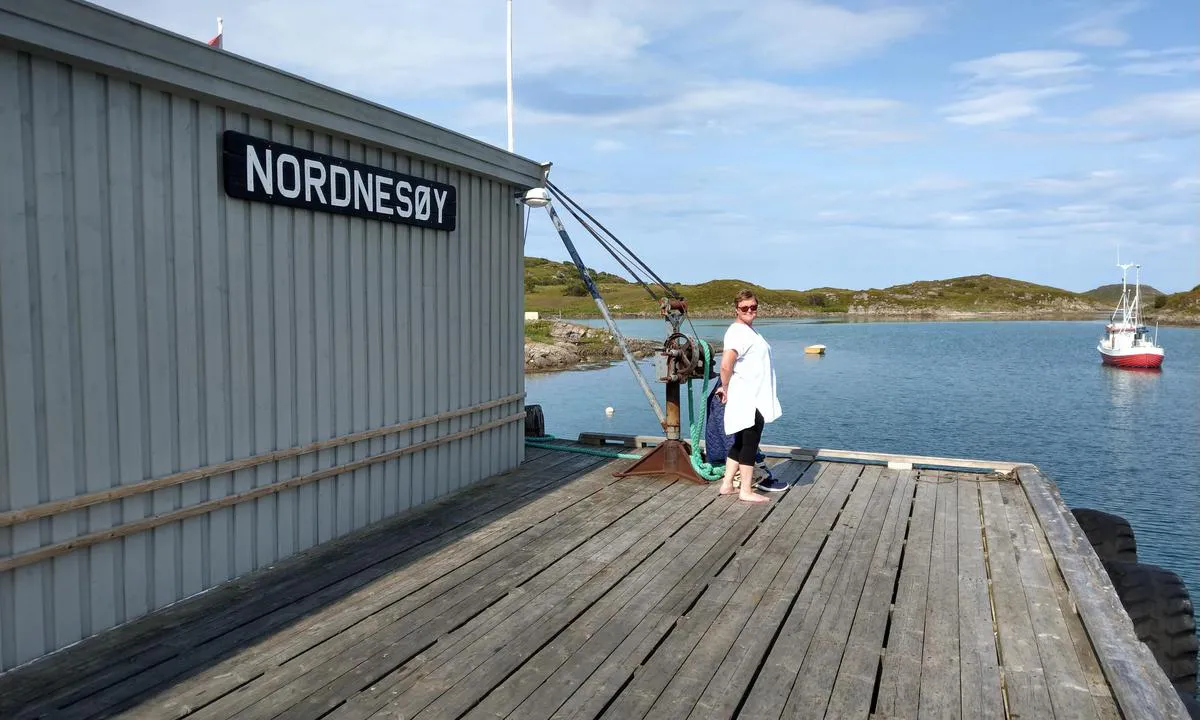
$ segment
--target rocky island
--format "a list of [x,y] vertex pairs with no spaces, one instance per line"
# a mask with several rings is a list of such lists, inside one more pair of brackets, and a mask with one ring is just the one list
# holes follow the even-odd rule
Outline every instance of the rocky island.
[[[559,321],[530,321],[525,323],[524,364],[526,373],[560,370],[582,365],[618,361],[623,359],[622,351],[613,335],[606,329]],[[641,359],[650,357],[662,347],[661,341],[625,338],[626,345],[635,358]]]

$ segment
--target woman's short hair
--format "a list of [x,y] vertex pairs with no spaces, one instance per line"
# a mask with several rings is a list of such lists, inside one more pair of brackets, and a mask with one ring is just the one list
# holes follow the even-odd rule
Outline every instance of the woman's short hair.
[[757,300],[755,294],[750,289],[742,289],[737,294],[733,303],[735,306],[739,305],[742,301],[752,299]]

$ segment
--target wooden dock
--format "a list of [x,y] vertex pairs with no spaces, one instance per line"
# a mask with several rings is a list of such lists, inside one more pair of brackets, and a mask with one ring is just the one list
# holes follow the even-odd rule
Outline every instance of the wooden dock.
[[1065,512],[1051,485],[1021,474],[948,469],[893,469],[877,463],[772,458],[774,473],[796,483],[768,504],[750,505],[717,494],[715,486],[647,477],[614,478],[633,461],[559,450],[531,449],[523,466],[421,509],[0,676],[0,717],[267,718],[996,718],[1182,717],[1182,707],[1147,649],[1124,626],[1110,586],[1096,577],[1092,594],[1080,590],[1099,566],[1090,548],[1057,513]]

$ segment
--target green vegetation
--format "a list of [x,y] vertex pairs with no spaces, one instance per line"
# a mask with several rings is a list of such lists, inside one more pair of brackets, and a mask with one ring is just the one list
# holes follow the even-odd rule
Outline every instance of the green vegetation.
[[[1120,299],[1122,286],[1118,283],[1105,285],[1079,294],[1109,306],[1115,306]],[[1142,302],[1149,303],[1154,301],[1165,294],[1151,286],[1141,285]]]
[[1155,308],[1161,308],[1164,314],[1187,315],[1195,315],[1200,317],[1200,284],[1189,291],[1170,294],[1165,296],[1165,301],[1161,306],[1155,303]]
[[535,342],[551,344],[555,341],[550,333],[552,322],[545,320],[525,321],[525,340]]
[[873,289],[854,294],[855,301],[861,305],[908,310],[947,310],[957,312],[1013,312],[1032,311],[1089,312],[1103,308],[1094,302],[1075,293],[1043,285],[984,274],[943,280],[920,281],[879,290]]
[[[958,313],[1096,313],[1110,310],[1110,304],[1097,301],[1089,296],[1038,284],[987,275],[978,275],[944,280],[921,281],[879,289],[860,290],[824,287],[801,290],[777,290],[733,279],[718,279],[695,285],[671,283],[688,301],[690,314],[697,317],[727,316],[736,291],[744,287],[754,291],[762,306],[762,317],[818,316],[827,314],[930,315]],[[564,317],[594,317],[599,314],[594,302],[589,296],[572,263],[526,257],[526,310]],[[590,271],[614,316],[658,316],[658,304],[640,285],[610,273]]]
[[[1035,316],[1097,316],[1111,312],[1120,295],[1120,285],[1106,285],[1081,294],[1043,285],[984,274],[940,280],[921,281],[878,289],[857,290],[823,287],[801,290],[770,289],[735,279],[718,279],[695,285],[668,282],[687,299],[692,317],[729,317],[732,299],[739,289],[750,288],[761,302],[760,317],[793,317],[849,314],[859,316],[950,316],[977,313]],[[596,317],[600,314],[572,263],[525,257],[525,309],[551,316],[573,318]],[[611,312],[618,317],[659,317],[659,305],[642,286],[611,273],[589,270]],[[1200,285],[1188,292],[1166,295],[1152,287],[1142,285],[1143,307],[1161,319],[1184,323],[1200,322]],[[537,323],[527,324],[529,338],[548,333],[548,326],[539,332]]]

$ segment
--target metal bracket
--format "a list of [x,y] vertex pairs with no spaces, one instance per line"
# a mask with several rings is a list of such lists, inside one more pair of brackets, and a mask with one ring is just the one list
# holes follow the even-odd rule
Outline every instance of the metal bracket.
[[612,473],[614,477],[625,477],[635,475],[661,475],[670,476],[706,485],[710,483],[698,475],[692,466],[690,458],[690,450],[687,444],[679,440],[667,439],[627,470]]

